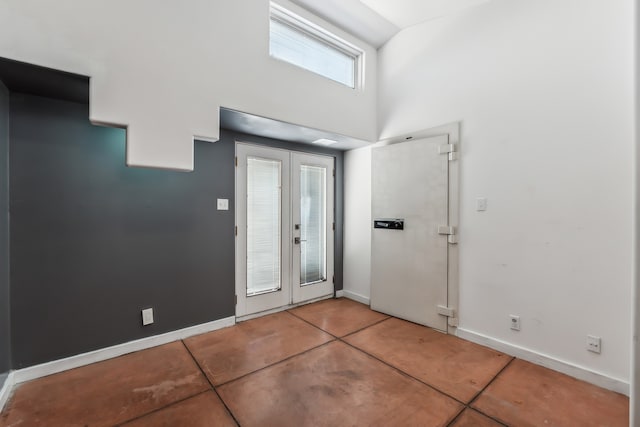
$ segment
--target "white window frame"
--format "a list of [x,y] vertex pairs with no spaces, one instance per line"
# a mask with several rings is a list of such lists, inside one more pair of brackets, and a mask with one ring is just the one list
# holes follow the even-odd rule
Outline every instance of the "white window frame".
[[271,1],[270,3],[270,23],[273,20],[285,25],[302,34],[316,39],[330,48],[338,51],[352,58],[354,62],[354,86],[349,85],[303,67],[295,63],[278,58],[270,54],[272,58],[286,62],[305,70],[321,76],[353,89],[361,89],[364,84],[364,51],[356,46],[348,42],[316,24]]

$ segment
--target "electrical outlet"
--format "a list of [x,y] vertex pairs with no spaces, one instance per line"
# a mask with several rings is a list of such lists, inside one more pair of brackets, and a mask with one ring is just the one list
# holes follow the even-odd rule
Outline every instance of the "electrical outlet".
[[601,338],[596,336],[591,335],[587,335],[587,350],[594,353],[600,354],[601,352]]
[[143,326],[145,326],[154,323],[153,312],[153,308],[142,309],[142,322]]
[[520,317],[515,315],[510,315],[510,329],[517,331],[520,331]]

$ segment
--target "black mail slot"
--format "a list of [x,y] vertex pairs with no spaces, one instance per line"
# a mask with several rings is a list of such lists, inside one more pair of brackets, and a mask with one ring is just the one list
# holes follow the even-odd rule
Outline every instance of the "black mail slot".
[[404,230],[404,219],[374,219],[374,228],[381,229],[400,230]]

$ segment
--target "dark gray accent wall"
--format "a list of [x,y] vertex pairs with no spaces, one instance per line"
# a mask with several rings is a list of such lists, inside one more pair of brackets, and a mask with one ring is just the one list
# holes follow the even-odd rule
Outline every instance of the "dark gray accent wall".
[[0,81],[0,373],[6,372],[11,369],[10,320],[9,303],[10,299],[9,278],[9,112],[9,91]]
[[[125,130],[93,126],[88,122],[88,105],[11,93],[10,159],[11,245],[11,312],[14,368],[19,368],[234,315],[234,211],[216,211],[216,198],[227,197],[233,207],[234,144],[199,142],[195,144],[195,172],[190,173],[125,167]],[[155,323],[144,328],[141,324],[141,309],[154,307]]]
[[50,98],[59,99],[88,104],[89,100],[89,77],[48,68],[0,57],[0,80],[10,92],[14,92],[42,96]]
[[[10,245],[11,320],[13,367],[20,368],[235,315],[234,205],[235,181],[234,157],[236,140],[302,151],[329,154],[336,158],[336,226],[335,287],[342,290],[343,155],[340,151],[280,141],[222,130],[220,141],[215,143],[197,142],[195,146],[195,171],[190,173],[161,170],[130,168],[125,167],[125,130],[92,126],[88,120],[88,105],[16,93],[10,93]],[[141,324],[141,309],[154,307],[155,323],[144,328]],[[230,211],[216,211],[216,198],[229,198]]]

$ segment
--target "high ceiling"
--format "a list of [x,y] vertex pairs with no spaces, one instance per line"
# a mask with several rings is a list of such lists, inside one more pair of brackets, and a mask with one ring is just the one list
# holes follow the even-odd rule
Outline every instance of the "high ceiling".
[[419,23],[457,12],[463,9],[483,3],[490,0],[321,0],[291,0],[295,3],[359,38],[378,48],[401,30]]

